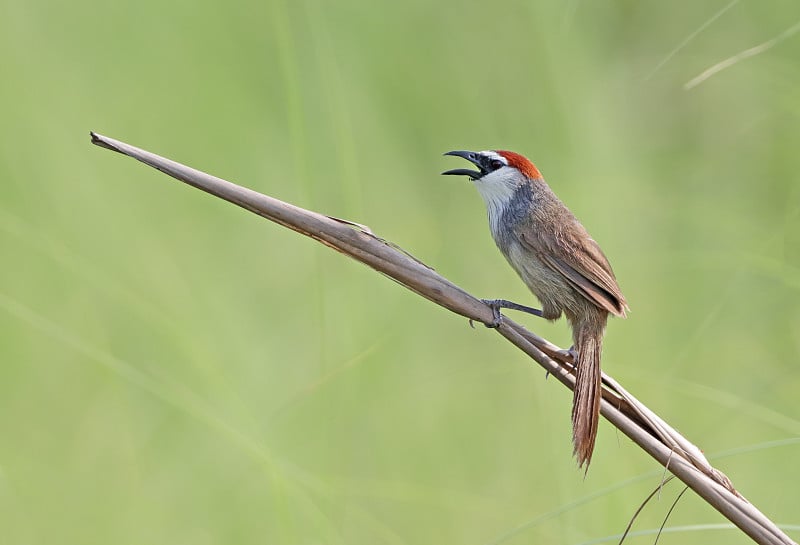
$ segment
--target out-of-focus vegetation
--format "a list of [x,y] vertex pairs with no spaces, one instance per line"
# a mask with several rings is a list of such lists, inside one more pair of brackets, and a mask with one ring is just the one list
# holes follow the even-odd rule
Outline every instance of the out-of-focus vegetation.
[[[531,157],[609,255],[632,309],[629,320],[610,323],[604,368],[698,444],[752,501],[776,521],[799,524],[800,258],[800,32],[686,90],[685,83],[726,58],[780,35],[800,20],[798,2],[508,2],[396,2],[102,3],[77,1],[4,3],[0,20],[3,121],[0,149],[0,531],[6,544],[275,543],[296,544],[507,543],[579,543],[621,532],[639,503],[663,478],[655,463],[604,422],[590,473],[584,480],[571,457],[568,392],[489,330],[475,328],[332,251],[88,143],[88,130],[96,130],[308,208],[369,225],[476,295],[535,303],[493,246],[479,197],[467,182],[437,175],[456,161],[440,154],[451,149],[513,149]],[[675,526],[724,522],[720,515],[687,493],[669,520]],[[736,530],[685,531],[662,543],[750,543]],[[679,488],[673,483],[641,514],[637,529],[657,528]],[[568,326],[520,318],[562,346],[569,343]]]

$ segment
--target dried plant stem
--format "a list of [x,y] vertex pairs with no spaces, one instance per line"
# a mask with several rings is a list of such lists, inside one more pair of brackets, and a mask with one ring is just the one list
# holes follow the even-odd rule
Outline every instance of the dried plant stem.
[[[303,209],[215,177],[116,140],[91,132],[92,143],[132,157],[177,179],[314,239],[380,272],[421,296],[455,313],[475,321],[491,323],[493,316],[489,307],[402,250],[373,234],[367,227]],[[759,544],[794,544],[788,536],[736,491],[728,478],[709,464],[701,451],[604,373],[601,413],[605,418]],[[570,389],[574,387],[571,360],[559,348],[506,317],[497,332],[532,358]]]

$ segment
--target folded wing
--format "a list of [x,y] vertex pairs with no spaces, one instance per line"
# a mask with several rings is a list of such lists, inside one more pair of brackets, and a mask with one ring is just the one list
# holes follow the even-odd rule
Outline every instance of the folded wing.
[[617,283],[609,262],[595,241],[591,239],[580,224],[574,224],[571,229],[556,234],[550,233],[534,233],[527,229],[520,230],[517,234],[524,245],[537,256],[540,261],[553,270],[561,274],[571,286],[596,305],[617,316],[624,317],[628,308],[626,301]]

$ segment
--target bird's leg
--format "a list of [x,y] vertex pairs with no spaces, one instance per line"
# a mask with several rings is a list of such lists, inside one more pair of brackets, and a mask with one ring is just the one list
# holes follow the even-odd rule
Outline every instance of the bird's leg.
[[497,299],[491,300],[483,299],[482,301],[492,309],[493,315],[493,322],[490,324],[484,324],[490,328],[497,328],[502,322],[503,317],[500,312],[500,308],[505,308],[525,312],[539,317],[543,317],[543,313],[542,310],[522,305],[503,299]]

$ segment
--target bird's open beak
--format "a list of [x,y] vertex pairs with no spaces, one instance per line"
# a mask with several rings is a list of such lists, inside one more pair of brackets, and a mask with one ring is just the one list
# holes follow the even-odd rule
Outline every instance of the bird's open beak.
[[478,153],[469,151],[449,151],[444,154],[463,158],[469,161],[478,167],[479,171],[467,169],[455,169],[442,172],[443,175],[464,175],[469,177],[474,180],[479,179],[487,173],[481,166],[479,162],[480,157]]

